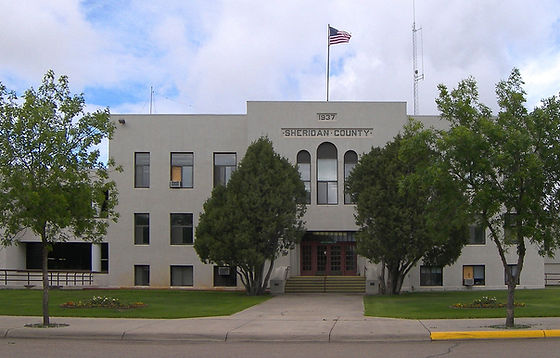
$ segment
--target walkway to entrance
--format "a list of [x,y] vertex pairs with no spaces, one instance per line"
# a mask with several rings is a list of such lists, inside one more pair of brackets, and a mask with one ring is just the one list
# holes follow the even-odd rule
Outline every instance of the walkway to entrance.
[[292,294],[286,295],[276,296],[261,304],[252,307],[231,316],[233,318],[250,318],[301,320],[310,320],[321,319],[325,320],[348,319],[364,319],[363,295],[349,294]]

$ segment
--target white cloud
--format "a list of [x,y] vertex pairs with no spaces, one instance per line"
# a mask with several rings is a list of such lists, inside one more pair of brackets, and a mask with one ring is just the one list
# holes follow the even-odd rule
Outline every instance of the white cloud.
[[[350,43],[331,47],[331,100],[392,101],[407,101],[412,112],[412,1],[273,0],[264,2],[253,0],[229,1],[167,1],[164,5],[145,0],[132,2],[90,1],[79,3],[71,0],[19,2],[3,1],[0,21],[3,25],[0,41],[3,54],[0,58],[0,80],[11,88],[22,89],[37,84],[46,70],[52,68],[59,74],[69,74],[72,88],[78,91],[96,87],[96,105],[111,105],[112,112],[149,112],[149,85],[155,88],[154,112],[244,113],[246,100],[325,100],[326,23],[353,34]],[[496,82],[507,77],[513,67],[520,67],[526,83],[530,105],[557,92],[560,78],[560,3],[554,0],[522,1],[477,0],[463,1],[417,0],[416,5],[416,24],[422,27],[425,80],[419,83],[420,113],[438,113],[434,102],[439,82],[454,87],[459,80],[471,75],[479,81],[481,100],[495,109],[494,87]]]

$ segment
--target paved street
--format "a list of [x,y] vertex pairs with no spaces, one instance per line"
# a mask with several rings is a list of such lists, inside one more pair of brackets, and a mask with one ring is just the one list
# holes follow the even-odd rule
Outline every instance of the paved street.
[[256,357],[279,358],[283,357],[300,358],[319,357],[323,358],[348,357],[430,358],[435,357],[465,358],[496,357],[518,358],[525,357],[560,357],[560,340],[533,340],[487,341],[410,342],[338,343],[302,343],[274,342],[264,343],[238,342],[234,343],[218,342],[191,343],[167,341],[141,342],[74,340],[18,339],[0,339],[0,357],[21,358],[26,357],[57,358],[89,358],[110,357],[129,358],[178,357],[228,357],[251,358]]

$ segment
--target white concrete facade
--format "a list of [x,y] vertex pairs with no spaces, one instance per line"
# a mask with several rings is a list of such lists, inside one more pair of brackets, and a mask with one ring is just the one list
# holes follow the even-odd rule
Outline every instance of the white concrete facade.
[[[157,287],[179,286],[200,289],[238,289],[242,287],[239,279],[236,286],[225,286],[215,282],[215,267],[200,262],[191,242],[172,243],[171,214],[186,214],[187,219],[192,216],[192,227],[180,233],[192,231],[192,239],[204,203],[211,194],[214,174],[214,153],[235,153],[237,165],[241,160],[247,147],[261,136],[266,136],[272,141],[275,150],[295,164],[299,151],[306,150],[310,155],[310,177],[311,199],[305,218],[308,232],[352,233],[358,230],[354,220],[355,206],[344,202],[344,157],[347,152],[354,151],[359,157],[375,146],[383,146],[401,130],[408,119],[405,102],[247,102],[247,114],[230,115],[111,115],[117,127],[109,146],[109,154],[124,171],[110,174],[117,185],[119,196],[117,211],[121,214],[118,223],[110,225],[105,241],[108,245],[108,273],[96,276],[96,283],[101,286],[116,287],[144,286]],[[432,290],[505,289],[504,271],[494,244],[487,236],[484,244],[467,245],[456,263],[443,269],[441,285],[428,286],[420,283],[420,264],[408,274],[403,286],[404,291]],[[336,149],[336,204],[318,204],[318,147],[324,143],[332,143]],[[533,246],[529,245],[520,281],[520,288],[544,288],[545,261]],[[184,188],[169,187],[174,175],[171,163],[171,153],[187,153],[192,159],[192,186]],[[0,268],[25,268],[25,247],[19,246],[0,250]],[[302,246],[298,247],[277,261],[276,266],[290,266],[290,276],[304,273]],[[149,153],[149,166],[143,174],[149,178],[149,187],[135,187],[135,153]],[[468,265],[483,265],[484,284],[469,287],[463,285],[463,267]],[[376,278],[377,266],[358,256],[354,266],[348,273]],[[135,214],[148,218],[146,243],[135,242],[135,233],[144,233],[135,220]],[[102,254],[98,246],[91,247],[92,270],[99,271]],[[438,116],[417,116],[427,126],[442,126]],[[547,266],[560,268],[560,261],[547,259]],[[511,255],[511,264],[515,263],[515,255]],[[33,237],[23,242],[37,241]]]

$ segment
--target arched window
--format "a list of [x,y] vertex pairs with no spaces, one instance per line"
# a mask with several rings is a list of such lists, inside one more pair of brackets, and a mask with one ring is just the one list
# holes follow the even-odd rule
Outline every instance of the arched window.
[[326,142],[320,145],[317,150],[317,204],[336,204],[338,203],[337,158],[337,148],[331,143]]
[[297,165],[300,176],[305,186],[307,193],[306,203],[309,204],[311,203],[311,157],[308,151],[302,149],[297,155]]
[[[345,184],[348,177],[358,162],[358,157],[355,151],[350,150],[345,153],[344,158],[344,174]],[[350,194],[345,191],[344,202],[346,204],[353,204]]]

